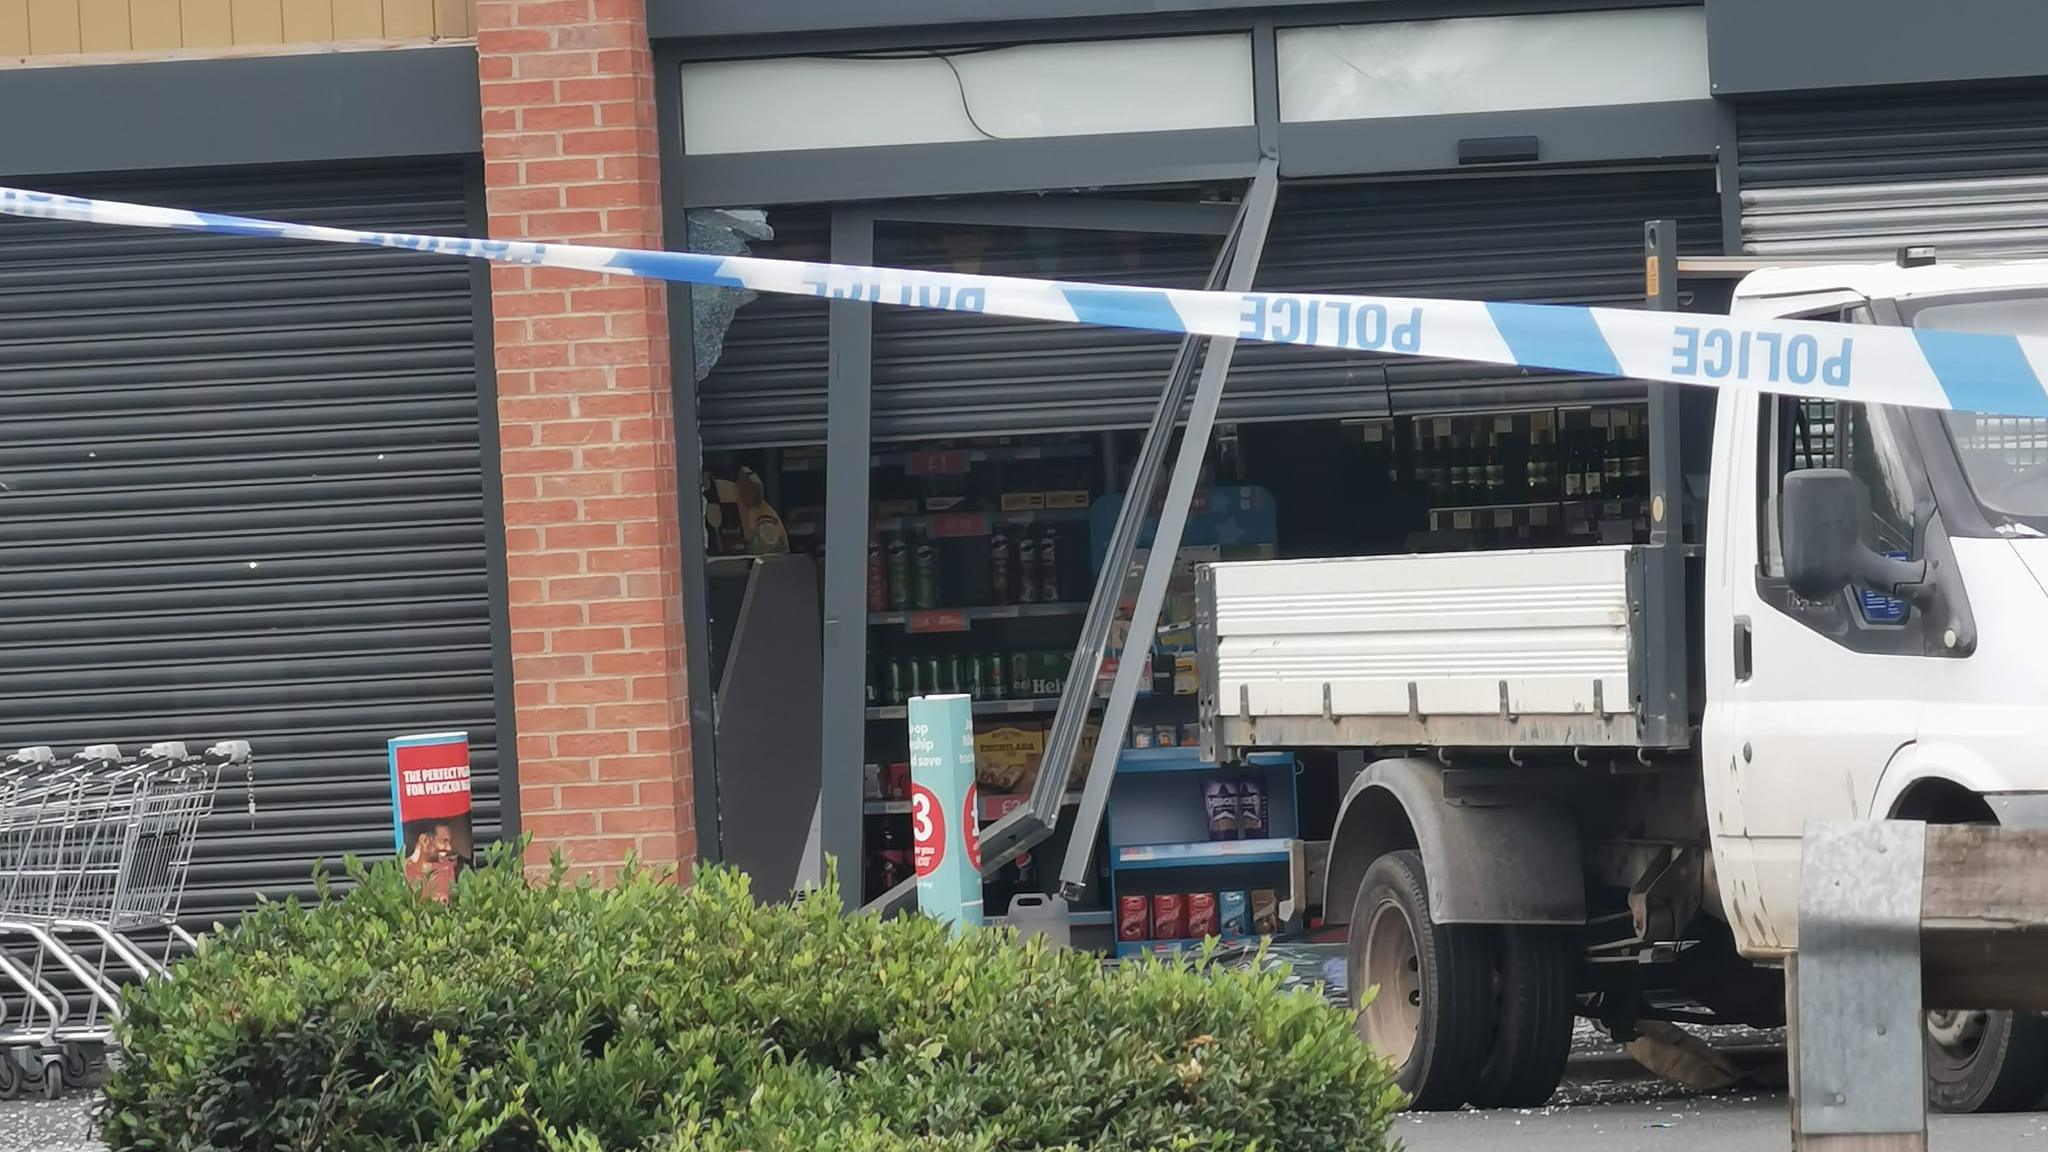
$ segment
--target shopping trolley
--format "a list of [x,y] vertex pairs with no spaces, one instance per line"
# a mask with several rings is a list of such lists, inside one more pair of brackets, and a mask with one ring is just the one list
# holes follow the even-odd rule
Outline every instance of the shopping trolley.
[[224,768],[252,765],[246,741],[218,743],[196,758],[179,742],[154,744],[129,760],[113,745],[90,746],[61,761],[46,747],[24,748],[0,761],[0,1099],[28,1090],[54,1097],[69,1083],[81,1083],[105,1053],[121,1010],[122,984],[166,977],[166,965],[134,938],[161,934],[166,956],[175,947],[197,948],[197,941],[176,923],[199,825],[212,810]]

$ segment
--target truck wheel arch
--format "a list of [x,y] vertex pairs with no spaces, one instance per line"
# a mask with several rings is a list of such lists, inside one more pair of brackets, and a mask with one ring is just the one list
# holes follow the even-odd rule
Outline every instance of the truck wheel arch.
[[1423,859],[1432,919],[1439,923],[1581,925],[1586,918],[1582,856],[1576,824],[1562,807],[1535,794],[1492,790],[1482,799],[1446,799],[1443,767],[1430,759],[1404,758],[1378,761],[1363,770],[1347,791],[1335,822],[1322,896],[1325,924],[1347,924],[1357,888],[1373,861],[1390,852],[1412,847]]

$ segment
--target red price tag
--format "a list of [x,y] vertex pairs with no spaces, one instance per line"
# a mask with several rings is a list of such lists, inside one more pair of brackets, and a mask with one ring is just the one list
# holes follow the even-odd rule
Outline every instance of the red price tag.
[[939,633],[968,631],[969,626],[964,611],[959,609],[919,610],[910,614],[907,623],[907,630],[912,633]]
[[1028,797],[1023,795],[997,794],[983,799],[981,806],[981,821],[992,823],[1023,806]]
[[967,471],[967,462],[964,452],[956,451],[922,452],[912,453],[907,461],[907,472],[912,475],[960,474]]
[[951,538],[987,536],[990,532],[988,517],[981,513],[949,513],[932,516],[930,521],[929,534],[932,538]]
[[913,859],[915,874],[920,878],[930,876],[939,866],[945,854],[945,820],[941,803],[930,789],[922,785],[913,785],[911,800],[911,813],[913,832]]
[[979,847],[979,821],[977,817],[977,785],[971,783],[966,791],[962,814],[962,823],[966,854],[971,868],[978,873],[981,868],[981,855]]

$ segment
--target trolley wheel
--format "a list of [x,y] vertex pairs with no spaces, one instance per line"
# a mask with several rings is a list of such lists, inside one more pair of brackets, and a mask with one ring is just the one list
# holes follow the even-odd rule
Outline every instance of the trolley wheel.
[[91,1070],[91,1060],[82,1045],[68,1045],[63,1048],[61,1066],[64,1080],[73,1085],[84,1085],[89,1078]]
[[24,1077],[23,1070],[13,1050],[0,1048],[0,1100],[12,1100],[18,1097],[22,1088]]
[[38,1086],[45,1100],[55,1101],[64,1093],[65,1081],[61,1057],[46,1057],[43,1061],[41,1078]]

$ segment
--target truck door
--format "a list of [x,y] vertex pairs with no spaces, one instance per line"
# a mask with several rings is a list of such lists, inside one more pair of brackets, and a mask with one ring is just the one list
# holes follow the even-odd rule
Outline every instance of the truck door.
[[[1863,538],[1873,549],[1917,559],[1916,535],[1930,506],[1909,427],[1898,411],[1850,403],[1751,394],[1731,398],[1751,417],[1736,427],[1726,460],[1734,465],[1714,592],[1727,604],[1728,615],[1712,614],[1730,650],[1710,662],[1710,713],[1704,749],[1716,816],[1716,847],[1732,868],[1723,886],[1729,919],[1745,952],[1770,955],[1795,946],[1800,836],[1808,819],[1858,818],[1889,759],[1917,733],[1927,663],[1919,613],[1904,602],[1847,589],[1821,602],[1794,596],[1784,578],[1778,497],[1785,473],[1797,468],[1843,468],[1861,481],[1869,500]],[[1739,811],[1740,833],[1724,838],[1718,834]]]

